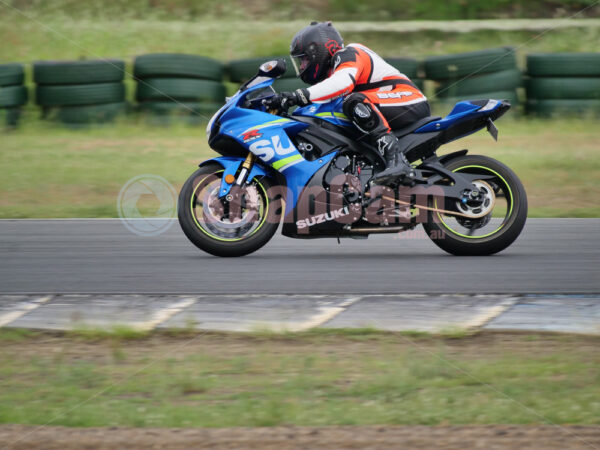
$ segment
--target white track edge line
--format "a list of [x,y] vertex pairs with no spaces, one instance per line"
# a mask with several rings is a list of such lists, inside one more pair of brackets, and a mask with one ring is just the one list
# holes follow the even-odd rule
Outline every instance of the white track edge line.
[[53,296],[45,296],[33,300],[29,300],[20,305],[19,309],[0,315],[0,327],[6,326],[30,312],[38,308],[50,300]]
[[473,329],[481,328],[502,314],[517,303],[519,299],[518,297],[510,297],[503,300],[498,304],[488,309],[465,322],[459,325],[460,328]]
[[358,296],[352,297],[346,299],[335,306],[327,307],[319,307],[319,312],[311,317],[306,321],[293,326],[291,331],[305,331],[320,326],[329,321],[363,298],[365,296]]
[[146,331],[152,330],[161,324],[165,322],[178,313],[188,308],[197,302],[199,298],[193,297],[188,297],[155,312],[150,320],[143,322],[134,322],[130,325],[136,329]]

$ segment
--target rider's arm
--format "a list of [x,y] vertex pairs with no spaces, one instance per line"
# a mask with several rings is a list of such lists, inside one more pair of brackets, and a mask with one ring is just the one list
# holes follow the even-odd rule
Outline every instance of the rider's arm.
[[333,100],[343,95],[347,95],[354,89],[360,69],[359,64],[359,58],[357,58],[357,51],[351,46],[337,52],[333,58],[333,72],[330,77],[306,89],[309,95],[309,101],[317,103],[325,103]]

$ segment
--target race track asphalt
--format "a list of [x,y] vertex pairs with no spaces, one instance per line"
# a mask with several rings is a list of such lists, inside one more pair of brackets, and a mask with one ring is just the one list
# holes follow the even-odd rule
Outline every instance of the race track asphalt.
[[367,240],[306,240],[294,240],[277,235],[266,247],[251,255],[237,259],[213,257],[198,250],[187,240],[176,223],[165,233],[154,237],[143,237],[132,233],[118,220],[77,220],[0,220],[0,293],[28,293],[61,294],[68,293],[297,294],[343,294],[446,293],[482,294],[491,293],[557,293],[584,294],[600,292],[600,219],[530,219],[522,235],[508,250],[490,257],[456,257],[445,254],[422,234],[372,236]]

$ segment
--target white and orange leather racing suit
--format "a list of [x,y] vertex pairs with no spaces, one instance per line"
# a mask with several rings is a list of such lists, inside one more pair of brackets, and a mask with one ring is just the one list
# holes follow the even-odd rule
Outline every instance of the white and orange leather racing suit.
[[355,117],[354,108],[357,103],[362,103],[369,107],[378,116],[377,124],[367,127],[364,131],[378,135],[409,125],[419,119],[430,115],[430,109],[425,95],[403,74],[370,49],[360,44],[353,43],[338,51],[332,56],[332,66],[329,77],[307,89],[310,102],[319,103],[326,103],[344,95],[344,112],[360,127],[361,117]]

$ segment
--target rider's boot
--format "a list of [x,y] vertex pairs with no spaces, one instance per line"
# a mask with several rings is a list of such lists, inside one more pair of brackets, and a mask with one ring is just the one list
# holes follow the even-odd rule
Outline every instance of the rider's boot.
[[377,107],[364,93],[356,92],[349,95],[344,99],[343,108],[345,114],[351,119],[358,129],[368,134],[373,145],[376,145],[380,153],[386,161],[386,169],[375,177],[375,182],[379,184],[401,184],[412,185],[415,177],[414,171],[401,151],[397,137],[391,133],[391,129],[385,117]]
[[413,185],[416,174],[414,170],[406,158],[401,149],[397,137],[390,133],[387,133],[377,139],[379,151],[383,154],[386,162],[386,169],[375,176],[373,181],[377,184],[392,184]]

